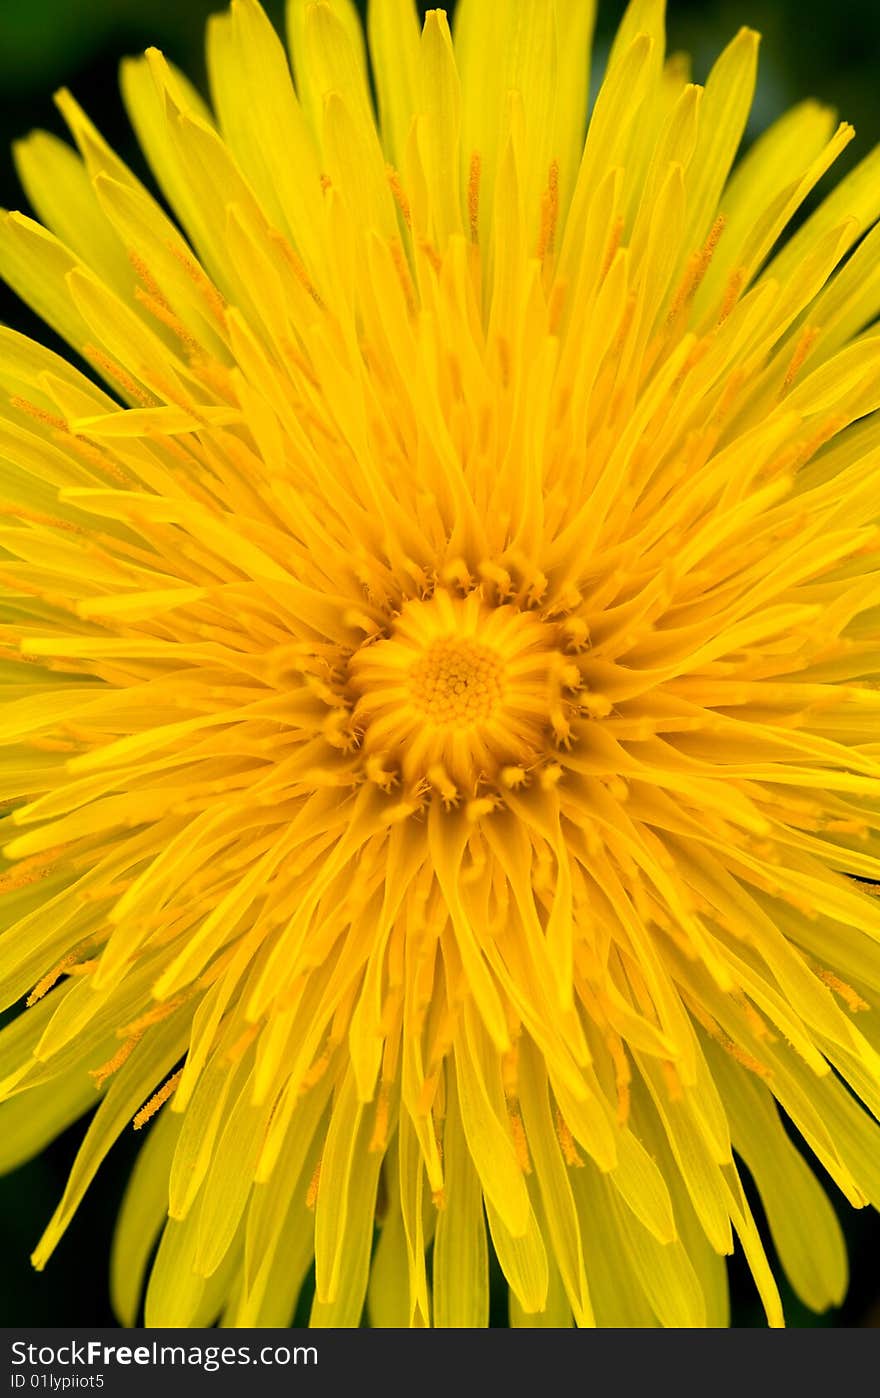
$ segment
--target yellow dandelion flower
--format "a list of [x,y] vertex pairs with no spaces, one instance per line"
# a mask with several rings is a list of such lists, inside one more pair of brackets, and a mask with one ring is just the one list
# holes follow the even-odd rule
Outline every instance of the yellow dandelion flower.
[[743,28],[699,86],[664,48],[662,0],[634,0],[621,23],[585,136],[591,5],[573,0],[459,0],[453,37],[439,9],[419,28],[412,0],[371,0],[367,33],[380,115],[374,116],[365,44],[351,0],[289,1],[293,74],[257,0],[236,0],[207,32],[212,109],[157,51],[123,65],[122,86],[134,127],[178,226],[107,145],[68,92],[57,97],[77,149],[39,132],[17,146],[17,166],[40,223],[14,212],[0,223],[0,270],[94,370],[94,379],[12,330],[0,330],[3,868],[3,1003],[29,1002],[0,1037],[1,1164],[14,1166],[98,1102],[61,1200],[32,1259],[44,1267],[117,1136],[150,1125],[119,1219],[111,1272],[117,1315],[134,1324],[146,1275],[147,1325],[286,1324],[314,1260],[312,1323],[485,1325],[490,1246],[508,1283],[513,1324],[724,1325],[727,1255],[739,1239],[772,1326],[784,1316],[742,1180],[742,1163],[755,1179],[781,1266],[811,1308],[840,1302],[847,1268],[835,1212],[782,1122],[790,1122],[849,1202],[880,1204],[880,905],[880,528],[880,336],[866,329],[880,311],[880,153],[869,154],[789,237],[788,222],[854,132],[811,101],[782,116],[734,167],[754,88],[758,35]]

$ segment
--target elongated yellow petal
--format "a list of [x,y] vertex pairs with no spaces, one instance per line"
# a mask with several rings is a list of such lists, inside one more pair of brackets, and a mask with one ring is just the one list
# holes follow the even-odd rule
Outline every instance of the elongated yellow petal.
[[402,168],[404,153],[412,121],[419,108],[418,90],[419,86],[419,20],[414,0],[370,0],[367,10],[369,45],[374,67],[383,139],[390,160],[398,171]]
[[114,1307],[122,1323],[132,1327],[137,1322],[144,1279],[152,1250],[167,1217],[167,1174],[179,1127],[179,1119],[165,1112],[153,1126],[127,1186],[114,1236],[111,1258],[111,1295]]

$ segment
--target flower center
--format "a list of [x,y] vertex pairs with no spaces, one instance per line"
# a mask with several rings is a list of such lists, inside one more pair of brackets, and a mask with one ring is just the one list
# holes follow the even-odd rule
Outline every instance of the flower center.
[[412,702],[430,723],[440,727],[463,728],[489,718],[504,692],[504,664],[498,653],[489,647],[470,639],[451,636],[434,642],[410,668],[409,681]]
[[474,794],[483,784],[511,785],[550,756],[554,743],[567,740],[574,693],[582,683],[579,667],[560,642],[558,626],[512,604],[492,606],[476,591],[463,598],[439,588],[430,599],[406,601],[387,637],[362,647],[349,662],[349,687],[354,699],[353,722],[360,735],[368,777],[391,783],[401,777],[405,784],[429,783],[447,799]]

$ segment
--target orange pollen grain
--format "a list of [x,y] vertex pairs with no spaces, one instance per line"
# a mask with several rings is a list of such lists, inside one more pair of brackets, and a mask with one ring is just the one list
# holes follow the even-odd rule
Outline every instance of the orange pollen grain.
[[541,221],[536,256],[542,261],[553,252],[559,211],[559,160],[553,160],[549,168],[548,183],[541,200]]
[[134,292],[135,297],[154,318],[167,327],[176,335],[187,348],[196,349],[199,343],[163,298],[154,297],[147,291],[140,287],[135,287]]
[[700,254],[701,260],[700,278],[706,274],[726,224],[726,217],[720,213],[715,220]]
[[708,269],[726,222],[724,215],[718,215],[702,248],[690,255],[678,287],[672,299],[667,319],[668,323],[672,323],[695,294]]
[[387,1144],[389,1116],[389,1097],[387,1087],[383,1086],[380,1090],[376,1106],[374,1130],[367,1149],[372,1153],[385,1151]]
[[397,170],[390,163],[386,168],[386,174],[388,183],[405,224],[408,229],[412,228],[411,208],[402,184],[401,178]]
[[298,280],[315,303],[323,308],[323,300],[310,278],[302,259],[292,246],[287,238],[277,230],[273,229],[269,231],[273,242],[279,246],[285,258]]
[[665,1081],[668,1094],[671,1101],[678,1102],[683,1099],[683,1087],[677,1069],[671,1061],[661,1059],[660,1066]]
[[147,1102],[134,1117],[133,1124],[135,1130],[140,1130],[161,1108],[164,1104],[173,1094],[183,1074],[183,1067],[175,1072]]
[[128,259],[142,284],[155,300],[161,301],[167,306],[167,302],[158,283],[152,274],[146,261],[136,250],[129,248],[127,252]]
[[804,327],[798,339],[784,378],[782,389],[783,395],[790,389],[799,370],[803,364],[820,333],[820,327],[808,325]]
[[262,1026],[258,1023],[248,1025],[228,1049],[226,1056],[228,1062],[235,1062],[239,1060],[249,1046],[260,1032]]
[[313,1211],[316,1206],[320,1180],[322,1160],[319,1160],[314,1170],[307,1190],[305,1202],[307,1208]]
[[10,405],[25,413],[36,420],[46,424],[67,435],[69,430],[65,421],[60,417],[56,416],[34,404],[29,400],[18,395],[14,395],[9,398]]
[[222,295],[198,263],[180,249],[172,248],[171,251],[187,275],[202,295],[216,321],[225,329],[226,323],[226,304]]
[[[63,448],[81,457],[106,476],[124,486],[130,485],[130,478],[122,468],[91,442],[86,441],[83,437],[71,434],[66,426],[57,432],[56,439],[60,439]],[[172,439],[164,438],[166,443]]]
[[602,263],[598,282],[603,282],[613,262],[621,242],[624,228],[624,217],[618,216],[612,226]]
[[820,427],[814,436],[805,443],[796,459],[799,467],[806,465],[820,448],[840,431],[848,425],[849,418],[841,414],[837,414],[827,419]]
[[45,996],[76,961],[76,952],[71,952],[37,983],[27,998],[25,1007],[30,1008]]
[[27,522],[79,535],[84,535],[85,531],[82,527],[70,521],[59,518],[43,512],[30,509],[17,505],[0,505],[0,518],[12,518],[22,522]]
[[479,209],[481,170],[481,157],[479,152],[475,151],[471,154],[469,170],[467,194],[468,218],[471,242],[476,243],[478,239]]
[[105,1082],[127,1061],[134,1049],[140,1041],[143,1031],[133,1035],[123,1043],[114,1055],[98,1068],[90,1070],[90,1075],[94,1078],[97,1089],[102,1088]]
[[442,270],[443,264],[442,258],[431,242],[425,238],[419,239],[419,248],[425,256],[435,272],[438,273]]
[[130,1023],[119,1028],[116,1032],[119,1038],[139,1037],[149,1028],[165,1019],[187,999],[188,995],[181,994],[168,1001],[156,1005]]
[[557,1107],[555,1123],[557,1135],[565,1162],[569,1167],[582,1167],[584,1162],[575,1145],[572,1132]]
[[89,359],[109,378],[116,382],[136,401],[147,407],[154,407],[158,405],[158,401],[153,395],[134,379],[132,375],[105,352],[90,342],[83,347],[83,354]]
[[513,1103],[508,1102],[508,1114],[518,1163],[524,1174],[530,1174],[532,1169],[525,1129],[518,1109]]
[[839,995],[852,1012],[866,1011],[870,1008],[869,1004],[850,986],[830,971],[824,969],[818,973],[820,980]]
[[722,1042],[722,1046],[735,1061],[764,1080],[768,1079],[772,1076],[771,1072],[765,1065],[735,1042],[725,1038]]
[[9,892],[46,878],[54,869],[56,860],[66,847],[61,844],[22,859],[0,877],[0,892]]
[[732,273],[728,280],[719,312],[717,324],[722,324],[730,314],[736,304],[745,283],[746,269],[741,267]]
[[400,241],[395,239],[390,246],[391,255],[400,282],[403,290],[409,316],[414,316],[417,308],[416,295],[414,286],[404,251]]

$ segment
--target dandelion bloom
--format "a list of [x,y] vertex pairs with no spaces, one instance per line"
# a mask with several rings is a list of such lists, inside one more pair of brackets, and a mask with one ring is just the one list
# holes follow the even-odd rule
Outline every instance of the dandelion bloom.
[[392,1324],[485,1325],[491,1247],[508,1285],[513,1324],[686,1325],[727,1323],[726,1257],[739,1239],[772,1326],[784,1317],[738,1163],[754,1177],[781,1265],[804,1302],[820,1311],[843,1296],[847,1261],[834,1211],[783,1123],[790,1122],[851,1204],[880,1203],[880,903],[880,595],[878,503],[880,371],[878,235],[880,155],[868,155],[789,237],[786,225],[854,132],[809,101],[774,123],[734,168],[754,89],[757,35],[742,29],[699,87],[678,55],[665,60],[662,2],[634,0],[621,23],[585,136],[591,7],[579,0],[460,0],[452,38],[442,10],[419,26],[412,0],[372,0],[367,30],[379,112],[374,118],[364,41],[350,0],[288,6],[293,68],[256,0],[236,0],[207,33],[212,110],[157,51],[123,65],[122,89],[140,141],[177,224],[115,155],[66,91],[58,99],[77,149],[37,132],[16,148],[22,181],[41,222],[6,214],[0,235],[2,274],[92,367],[92,378],[13,330],[0,330],[3,592],[3,1003],[29,1002],[0,1037],[2,1164],[16,1165],[100,1101],[33,1263],[45,1266],[110,1146],[131,1125],[149,1128],[123,1204],[111,1264],[114,1305],[123,1324],[144,1312],[147,1325],[287,1324],[314,1260],[316,1325]]

